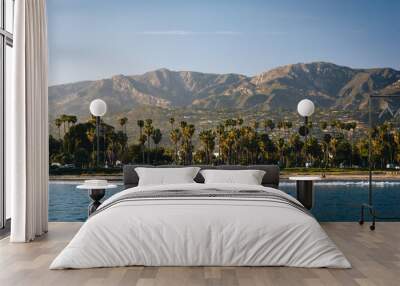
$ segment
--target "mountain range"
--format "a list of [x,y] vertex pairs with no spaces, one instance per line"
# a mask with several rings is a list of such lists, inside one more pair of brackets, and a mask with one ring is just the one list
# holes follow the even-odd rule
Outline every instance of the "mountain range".
[[88,117],[88,107],[91,101],[96,98],[102,98],[107,102],[109,114],[123,114],[135,109],[156,107],[162,109],[180,108],[199,109],[244,109],[248,110],[254,108],[268,110],[279,108],[294,109],[300,99],[307,98],[313,100],[317,107],[356,111],[365,108],[369,94],[400,94],[400,71],[388,68],[356,69],[325,62],[304,63],[282,66],[252,77],[239,74],[216,74],[187,71],[173,71],[166,69],[160,69],[140,75],[117,75],[110,78],[92,81],[87,81],[58,85],[49,87],[49,110],[51,119],[61,114],[74,114],[80,117]]

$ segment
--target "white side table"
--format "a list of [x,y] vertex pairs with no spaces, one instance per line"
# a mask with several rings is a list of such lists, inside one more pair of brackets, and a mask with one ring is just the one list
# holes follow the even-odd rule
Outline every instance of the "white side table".
[[90,216],[101,204],[100,200],[103,198],[107,189],[112,189],[117,187],[116,185],[112,184],[103,185],[99,186],[95,185],[84,184],[82,185],[78,185],[77,188],[80,189],[84,189],[88,190],[88,194],[89,196],[92,200],[91,204],[88,207],[88,215]]
[[297,200],[301,202],[306,208],[310,210],[313,207],[314,203],[314,199],[313,182],[316,181],[321,180],[322,178],[318,176],[292,176],[294,177],[289,177],[289,180],[296,181]]

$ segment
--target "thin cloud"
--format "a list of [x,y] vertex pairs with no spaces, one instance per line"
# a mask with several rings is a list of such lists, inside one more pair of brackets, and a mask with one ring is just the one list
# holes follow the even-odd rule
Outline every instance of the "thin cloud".
[[168,30],[166,31],[147,31],[139,32],[136,34],[145,35],[163,35],[180,36],[193,35],[193,33],[192,31],[178,30]]
[[214,34],[217,35],[231,35],[235,36],[237,35],[241,35],[244,33],[233,31],[215,31]]
[[137,32],[136,34],[142,35],[157,36],[182,36],[213,35],[224,35],[235,36],[242,35],[243,33],[235,31],[213,31],[199,32],[187,30],[167,30],[163,31],[149,31]]
[[265,32],[253,33],[256,34],[263,36],[277,36],[286,35],[289,33],[277,31],[267,31],[269,32]]
[[237,31],[224,30],[210,31],[206,31],[198,32],[200,31],[180,30],[160,30],[158,31],[148,31],[136,32],[135,34],[139,35],[152,36],[241,36],[245,35],[262,36],[275,36],[284,35],[287,33],[277,31],[257,32],[249,32],[245,33]]

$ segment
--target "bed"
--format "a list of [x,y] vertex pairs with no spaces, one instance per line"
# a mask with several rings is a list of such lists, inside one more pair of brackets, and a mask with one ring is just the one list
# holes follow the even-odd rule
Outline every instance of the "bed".
[[[138,186],[139,178],[134,165],[124,166],[124,180],[125,190],[107,199],[99,208],[84,224],[72,240],[50,265],[50,269],[108,267],[140,265],[149,266],[272,266],[350,268],[350,263],[327,235],[313,216],[297,200],[278,189],[279,181],[279,168],[271,165],[242,167],[236,166],[224,166],[215,168],[243,170],[248,169],[265,170],[261,185],[204,183],[204,179],[200,173],[196,175],[194,183],[144,186]],[[206,166],[199,166],[203,170],[213,168]]]

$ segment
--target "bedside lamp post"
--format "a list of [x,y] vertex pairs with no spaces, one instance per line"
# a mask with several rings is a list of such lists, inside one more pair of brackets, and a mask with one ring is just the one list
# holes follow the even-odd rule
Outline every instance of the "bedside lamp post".
[[97,156],[96,167],[99,167],[100,163],[100,146],[99,142],[100,134],[100,118],[105,115],[107,110],[107,106],[105,102],[103,100],[99,99],[94,99],[90,104],[90,111],[92,115],[96,117],[96,128],[97,148]]
[[[307,99],[303,99],[298,103],[297,110],[300,116],[304,117],[304,125],[300,127],[299,131],[300,135],[304,136],[305,138],[305,145],[307,141],[307,136],[309,132],[308,123],[308,118],[314,113],[315,109],[314,103],[311,100]],[[307,151],[305,151],[306,159],[307,161]]]

